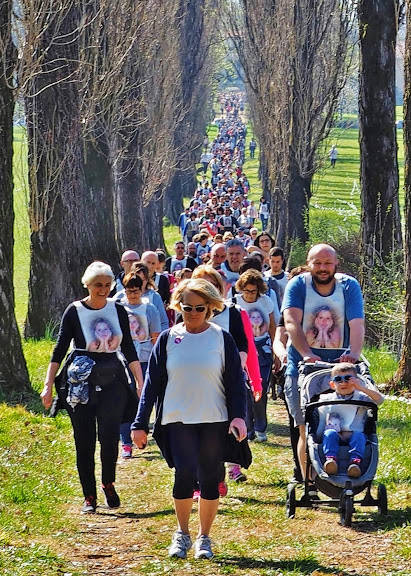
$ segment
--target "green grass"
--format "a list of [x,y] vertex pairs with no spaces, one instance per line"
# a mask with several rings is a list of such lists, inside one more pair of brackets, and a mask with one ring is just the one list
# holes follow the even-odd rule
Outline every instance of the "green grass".
[[374,380],[378,383],[386,383],[390,381],[398,367],[398,363],[393,354],[388,351],[383,349],[371,348],[364,347],[363,354],[370,364]]
[[77,480],[73,474],[74,464],[73,448],[67,440],[70,435],[70,425],[67,416],[60,416],[54,420],[28,411],[22,407],[13,408],[0,404],[0,574],[13,576],[52,575],[63,573],[67,562],[59,557],[59,545],[66,536],[68,531],[74,531],[76,527],[75,519],[67,515],[66,506],[77,490]]
[[[236,485],[230,482],[229,495],[222,501],[213,532],[217,555],[212,563],[194,561],[191,556],[184,563],[167,558],[167,548],[175,523],[171,498],[172,475],[151,440],[145,452],[129,461],[119,463],[117,483],[124,505],[118,512],[99,507],[96,517],[80,517],[77,512],[82,500],[75,469],[73,440],[68,417],[62,413],[54,420],[24,409],[0,405],[0,574],[10,576],[111,574],[113,569],[124,563],[122,574],[174,574],[257,576],[300,576],[334,574],[349,575],[355,567],[358,574],[385,576],[389,567],[392,576],[405,575],[410,556],[409,507],[410,458],[407,454],[410,438],[410,406],[398,401],[385,401],[379,412],[380,464],[376,480],[387,483],[390,513],[385,519],[379,517],[374,508],[357,508],[352,531],[339,527],[337,510],[317,512],[298,507],[295,520],[285,518],[285,490],[291,470],[291,451],[288,443],[285,411],[281,403],[269,401],[268,443],[264,445],[253,444],[253,463],[248,473],[248,483]],[[378,546],[378,542],[389,542],[382,567],[361,552],[363,547]],[[358,551],[351,556],[345,556],[344,547]],[[358,570],[357,561],[368,566],[366,571]],[[191,524],[197,525],[194,513]]]

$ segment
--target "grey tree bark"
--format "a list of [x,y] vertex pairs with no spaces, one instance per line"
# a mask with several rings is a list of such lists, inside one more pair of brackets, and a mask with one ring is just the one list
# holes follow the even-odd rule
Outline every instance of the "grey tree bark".
[[404,131],[405,197],[405,240],[404,244],[405,266],[405,318],[401,357],[398,369],[395,378],[396,382],[406,387],[411,391],[411,164],[411,56],[411,3],[408,1],[406,18],[407,26],[405,53],[405,80],[404,103]]
[[360,36],[359,106],[360,144],[361,220],[361,249],[362,263],[361,278],[364,289],[371,280],[372,271],[375,265],[389,262],[393,254],[402,248],[401,225],[398,192],[399,187],[395,119],[395,58],[398,21],[398,2],[394,0],[360,0],[358,7],[358,16]]
[[180,65],[180,92],[181,96],[180,111],[181,121],[177,124],[174,138],[176,153],[176,163],[171,181],[165,192],[165,214],[173,224],[177,224],[179,216],[183,209],[183,197],[191,197],[196,186],[196,176],[194,165],[199,161],[202,143],[207,121],[206,105],[210,91],[208,81],[208,52],[209,48],[207,34],[206,0],[179,0],[179,7],[176,17],[178,21],[176,39],[179,44],[178,54]]
[[19,400],[30,391],[29,380],[14,309],[13,264],[13,225],[14,221],[12,160],[13,156],[13,122],[14,98],[12,86],[14,69],[17,55],[11,36],[11,18],[12,4],[11,0],[1,0],[0,5],[0,60],[2,64],[0,71],[0,148],[1,152],[0,169],[0,399],[8,401]]
[[[33,64],[39,71],[30,79],[25,100],[28,132],[28,153],[30,196],[31,262],[29,286],[29,303],[25,332],[26,337],[42,338],[47,330],[54,332],[65,308],[69,302],[84,295],[80,280],[86,266],[93,260],[102,260],[114,266],[118,261],[118,251],[115,242],[111,170],[108,160],[108,151],[103,128],[97,120],[94,124],[94,137],[84,141],[79,86],[71,80],[77,75],[79,58],[78,27],[81,15],[78,9],[70,6],[60,12],[43,32]],[[67,40],[63,43],[59,41],[60,36]]]

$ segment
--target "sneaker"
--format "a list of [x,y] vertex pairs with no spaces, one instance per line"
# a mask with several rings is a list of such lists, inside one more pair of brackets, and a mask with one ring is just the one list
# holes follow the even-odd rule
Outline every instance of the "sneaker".
[[194,546],[195,551],[194,555],[195,559],[210,559],[214,556],[211,547],[211,541],[209,537],[205,535],[200,535],[196,540]]
[[333,475],[337,474],[338,470],[338,466],[337,462],[335,458],[327,458],[323,466],[323,470],[329,475]]
[[82,514],[90,514],[95,513],[97,504],[97,500],[94,496],[90,496],[86,498],[85,498],[81,511]]
[[[227,485],[225,481],[221,481],[218,485],[219,496],[221,497],[225,497],[227,494],[228,493],[228,489]],[[241,474],[241,469],[240,472]]]
[[200,490],[194,490],[193,495],[193,501],[198,501],[200,499],[201,495],[201,494]]
[[235,482],[243,482],[247,480],[247,478],[245,474],[241,471],[241,467],[237,464],[236,464],[229,467],[229,479],[234,481]]
[[256,431],[256,436],[255,441],[259,443],[262,443],[267,441],[267,434],[264,432],[260,432]]
[[361,476],[362,472],[361,471],[360,465],[361,461],[360,459],[353,459],[347,469],[347,473],[349,477],[353,478],[357,478]]
[[106,501],[106,505],[110,508],[116,508],[120,507],[120,499],[117,493],[113,484],[113,483],[102,484],[103,493],[104,491]]
[[123,459],[128,459],[132,457],[132,447],[129,445],[123,445],[122,447],[122,451],[121,455]]
[[173,535],[172,542],[169,548],[168,553],[170,557],[174,557],[184,559],[186,558],[188,552],[192,545],[191,539],[189,535],[182,532],[181,530],[177,530]]

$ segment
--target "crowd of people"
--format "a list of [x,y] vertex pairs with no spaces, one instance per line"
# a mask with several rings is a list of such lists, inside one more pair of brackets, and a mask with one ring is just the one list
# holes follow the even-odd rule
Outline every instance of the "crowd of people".
[[[84,495],[83,513],[96,512],[97,496],[94,462],[97,437],[101,446],[101,482],[107,505],[113,509],[121,505],[114,483],[120,438],[122,459],[132,458],[133,445],[145,448],[153,405],[157,405],[153,435],[170,467],[175,469],[173,495],[178,525],[169,550],[170,556],[185,558],[192,543],[188,525],[194,498],[199,501],[199,531],[194,543],[195,558],[211,558],[213,554],[209,535],[218,507],[219,498],[227,493],[226,468],[231,482],[244,482],[251,457],[248,441],[267,442],[267,399],[274,374],[284,374],[283,391],[290,420],[290,436],[293,449],[295,479],[300,482],[305,474],[305,430],[298,389],[298,361],[358,362],[364,338],[364,315],[361,291],[356,279],[337,272],[338,257],[332,247],[322,243],[309,250],[306,266],[286,273],[285,254],[266,230],[270,210],[264,197],[257,208],[248,198],[250,184],[243,170],[247,129],[241,119],[243,100],[237,95],[221,97],[222,117],[216,120],[219,135],[211,142],[205,137],[201,180],[187,209],[180,216],[181,239],[175,243],[175,253],[168,257],[162,249],[140,253],[128,248],[120,259],[121,272],[115,277],[109,265],[94,261],[82,276],[88,296],[69,305],[64,314],[41,397],[46,408],[51,406],[55,379],[61,401],[71,417],[75,441],[78,471]],[[327,470],[332,473],[338,439],[330,432]],[[56,376],[72,341],[74,347],[57,379]],[[355,373],[347,367],[344,383]],[[256,218],[261,219],[262,233],[255,226]],[[336,373],[336,393],[341,388]],[[361,457],[356,451],[354,465]]]

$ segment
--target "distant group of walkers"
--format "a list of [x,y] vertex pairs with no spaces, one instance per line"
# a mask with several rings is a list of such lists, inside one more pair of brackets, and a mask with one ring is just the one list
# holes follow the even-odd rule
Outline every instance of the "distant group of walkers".
[[[358,361],[363,343],[363,311],[361,291],[355,279],[336,272],[338,258],[332,247],[322,244],[310,249],[306,267],[287,273],[284,253],[266,230],[270,208],[263,197],[257,210],[248,198],[250,186],[244,171],[246,128],[240,117],[244,106],[241,94],[221,97],[222,117],[216,121],[219,131],[213,143],[204,142],[205,152],[211,156],[187,210],[180,216],[179,228],[183,238],[175,243],[175,254],[169,257],[160,249],[140,253],[130,248],[120,257],[121,272],[116,276],[104,262],[92,262],[84,272],[82,283],[89,295],[70,304],[64,313],[41,396],[45,408],[52,406],[54,385],[57,389],[59,406],[66,408],[72,422],[77,458],[77,467],[84,498],[82,513],[95,513],[97,506],[95,459],[96,440],[100,443],[102,489],[109,509],[121,506],[114,482],[121,437],[121,458],[132,458],[133,444],[142,450],[147,445],[152,409],[157,406],[152,434],[169,466],[174,469],[173,495],[177,524],[168,555],[184,559],[192,545],[189,522],[194,499],[199,501],[199,530],[193,546],[196,559],[213,557],[210,531],[218,509],[219,498],[227,494],[226,467],[229,481],[244,482],[252,458],[248,441],[267,442],[267,400],[272,373],[284,374],[283,388],[290,417],[290,434],[294,453],[295,477],[300,481],[304,474],[304,424],[300,407],[297,377],[299,360]],[[258,215],[264,229],[260,234],[254,225]],[[71,344],[72,350],[62,364]]]

